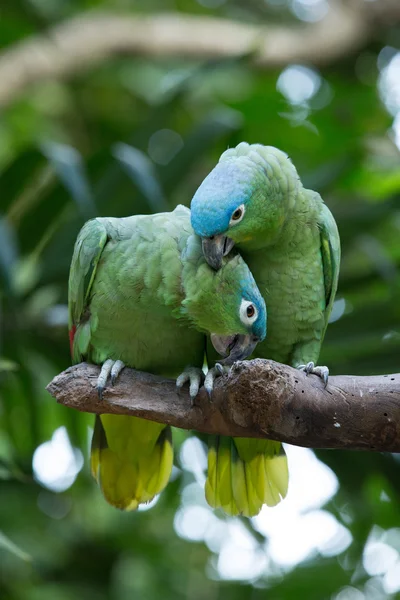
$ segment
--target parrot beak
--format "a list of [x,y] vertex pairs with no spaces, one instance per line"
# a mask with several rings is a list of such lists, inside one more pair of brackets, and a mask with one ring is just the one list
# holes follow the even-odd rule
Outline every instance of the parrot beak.
[[247,334],[247,335],[240,334],[228,336],[222,336],[211,333],[211,341],[215,349],[221,356],[226,357],[222,360],[218,362],[223,365],[231,365],[237,361],[243,360],[252,354],[257,344],[260,340],[255,336]]
[[202,248],[204,256],[208,264],[215,270],[219,270],[222,265],[222,258],[227,255],[234,246],[234,241],[222,234],[219,235],[202,238]]

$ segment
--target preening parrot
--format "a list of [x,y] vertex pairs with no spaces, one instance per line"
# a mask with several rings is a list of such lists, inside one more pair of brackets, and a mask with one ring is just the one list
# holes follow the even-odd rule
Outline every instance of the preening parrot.
[[[97,218],[87,222],[79,233],[75,246],[69,277],[69,324],[72,359],[76,363],[86,360],[103,366],[97,383],[100,398],[110,375],[112,384],[124,366],[172,377],[178,376],[179,386],[189,379],[192,396],[196,395],[200,384],[205,348],[206,334],[210,334],[216,346],[226,357],[222,362],[231,363],[250,354],[256,345],[266,334],[266,308],[251,273],[239,254],[223,260],[222,268],[217,272],[210,268],[203,257],[200,239],[194,234],[190,224],[190,210],[179,205],[172,213],[121,218]],[[118,508],[133,510],[141,503],[149,501],[166,486],[172,469],[173,457],[170,427],[138,418],[106,414],[96,418],[91,454],[91,469],[107,501]]]
[[[223,258],[236,245],[253,274],[268,309],[268,336],[257,348],[253,356],[275,360],[320,376],[327,383],[329,372],[327,367],[316,366],[337,289],[340,259],[340,240],[335,220],[318,193],[303,187],[293,164],[285,153],[273,147],[242,142],[237,147],[224,152],[216,166],[200,185],[191,202],[191,221],[194,231],[201,237],[205,259],[215,270],[220,268]],[[240,454],[246,453],[247,458],[262,452],[269,456],[273,447],[278,457],[266,472],[266,489],[274,471],[274,476],[279,479],[281,487],[271,485],[273,494],[265,500],[268,505],[275,505],[285,494],[288,482],[286,458],[275,442],[235,439],[233,443]],[[217,501],[219,484],[208,477],[207,485],[209,490],[207,497],[212,506],[219,506]],[[257,494],[251,482],[247,490],[249,500]],[[215,444],[208,453],[211,466],[215,461]],[[256,504],[254,514],[259,512]]]

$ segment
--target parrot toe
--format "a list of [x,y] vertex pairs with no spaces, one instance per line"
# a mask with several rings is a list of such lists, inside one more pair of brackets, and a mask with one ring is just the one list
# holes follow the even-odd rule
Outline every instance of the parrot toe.
[[329,368],[325,366],[317,366],[313,369],[312,373],[317,375],[323,379],[325,389],[327,387],[329,375]]
[[111,376],[111,384],[114,385],[117,378],[122,370],[125,366],[123,362],[119,360],[115,361],[111,359],[107,359],[102,365],[100,374],[97,380],[97,390],[99,399],[102,400],[103,398],[103,393],[109,376]]
[[111,384],[114,385],[120,373],[126,365],[120,360],[118,360],[114,362],[114,363],[111,370]]
[[189,382],[189,391],[192,402],[197,395],[201,384],[203,380],[204,376],[202,369],[197,367],[192,367],[188,366],[190,367],[186,367],[183,373],[177,377],[176,386],[180,389],[187,382]]
[[221,363],[216,363],[214,367],[208,370],[206,377],[205,376],[204,386],[210,398],[213,390],[215,381],[217,377],[221,376],[224,374],[229,372],[230,368],[229,366],[225,366],[220,364]]
[[308,375],[313,372],[315,365],[313,361],[311,361],[306,364],[299,365],[297,368],[303,371]]
[[315,366],[314,362],[312,360],[306,364],[300,365],[297,368],[300,370],[304,371],[306,375],[313,374],[319,376],[323,380],[324,384],[324,388],[326,388],[328,383],[329,373],[329,368],[325,366]]

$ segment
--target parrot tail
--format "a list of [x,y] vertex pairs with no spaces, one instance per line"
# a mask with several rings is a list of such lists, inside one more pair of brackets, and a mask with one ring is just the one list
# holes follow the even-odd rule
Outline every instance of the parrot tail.
[[173,463],[173,452],[171,430],[169,426],[133,417],[117,415],[97,415],[92,441],[91,454],[91,471],[99,485],[107,502],[116,507],[125,510],[136,510],[139,504],[149,502],[154,496],[162,491],[168,483]]
[[243,438],[233,438],[222,436],[212,436],[209,443],[208,460],[208,475],[205,487],[205,493],[207,501],[212,508],[221,508],[230,516],[242,515],[248,517],[252,517],[258,514],[264,504],[275,506],[286,496],[288,487],[288,468],[286,455],[280,442]]

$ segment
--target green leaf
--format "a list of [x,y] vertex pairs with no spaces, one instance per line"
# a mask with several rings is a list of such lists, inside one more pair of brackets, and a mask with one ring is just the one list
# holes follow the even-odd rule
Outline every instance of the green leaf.
[[118,143],[113,148],[113,154],[123,167],[131,179],[146,199],[152,211],[157,212],[167,211],[169,208],[162,189],[157,177],[153,164],[149,158],[140,150],[124,143]]
[[12,292],[13,272],[18,257],[17,242],[13,229],[5,218],[0,218],[0,281],[3,280],[4,288],[10,293]]
[[69,191],[73,199],[76,203],[81,214],[86,219],[96,216],[97,212],[89,182],[86,175],[82,158],[79,152],[73,147],[63,144],[48,142],[42,145],[43,152],[52,165],[60,179]]
[[10,360],[0,357],[0,372],[15,371],[18,369],[18,364]]
[[[42,154],[36,148],[32,148],[24,152],[21,152],[3,171],[0,175],[1,203],[1,208],[3,212],[8,214],[10,210],[10,219],[15,222],[24,211],[22,204],[26,204],[26,191],[31,189],[34,181],[38,178],[46,162]],[[18,204],[18,208],[14,207]]]
[[13,542],[0,530],[0,550],[2,549],[6,550],[10,552],[22,560],[26,562],[31,562],[33,558],[21,549]]

